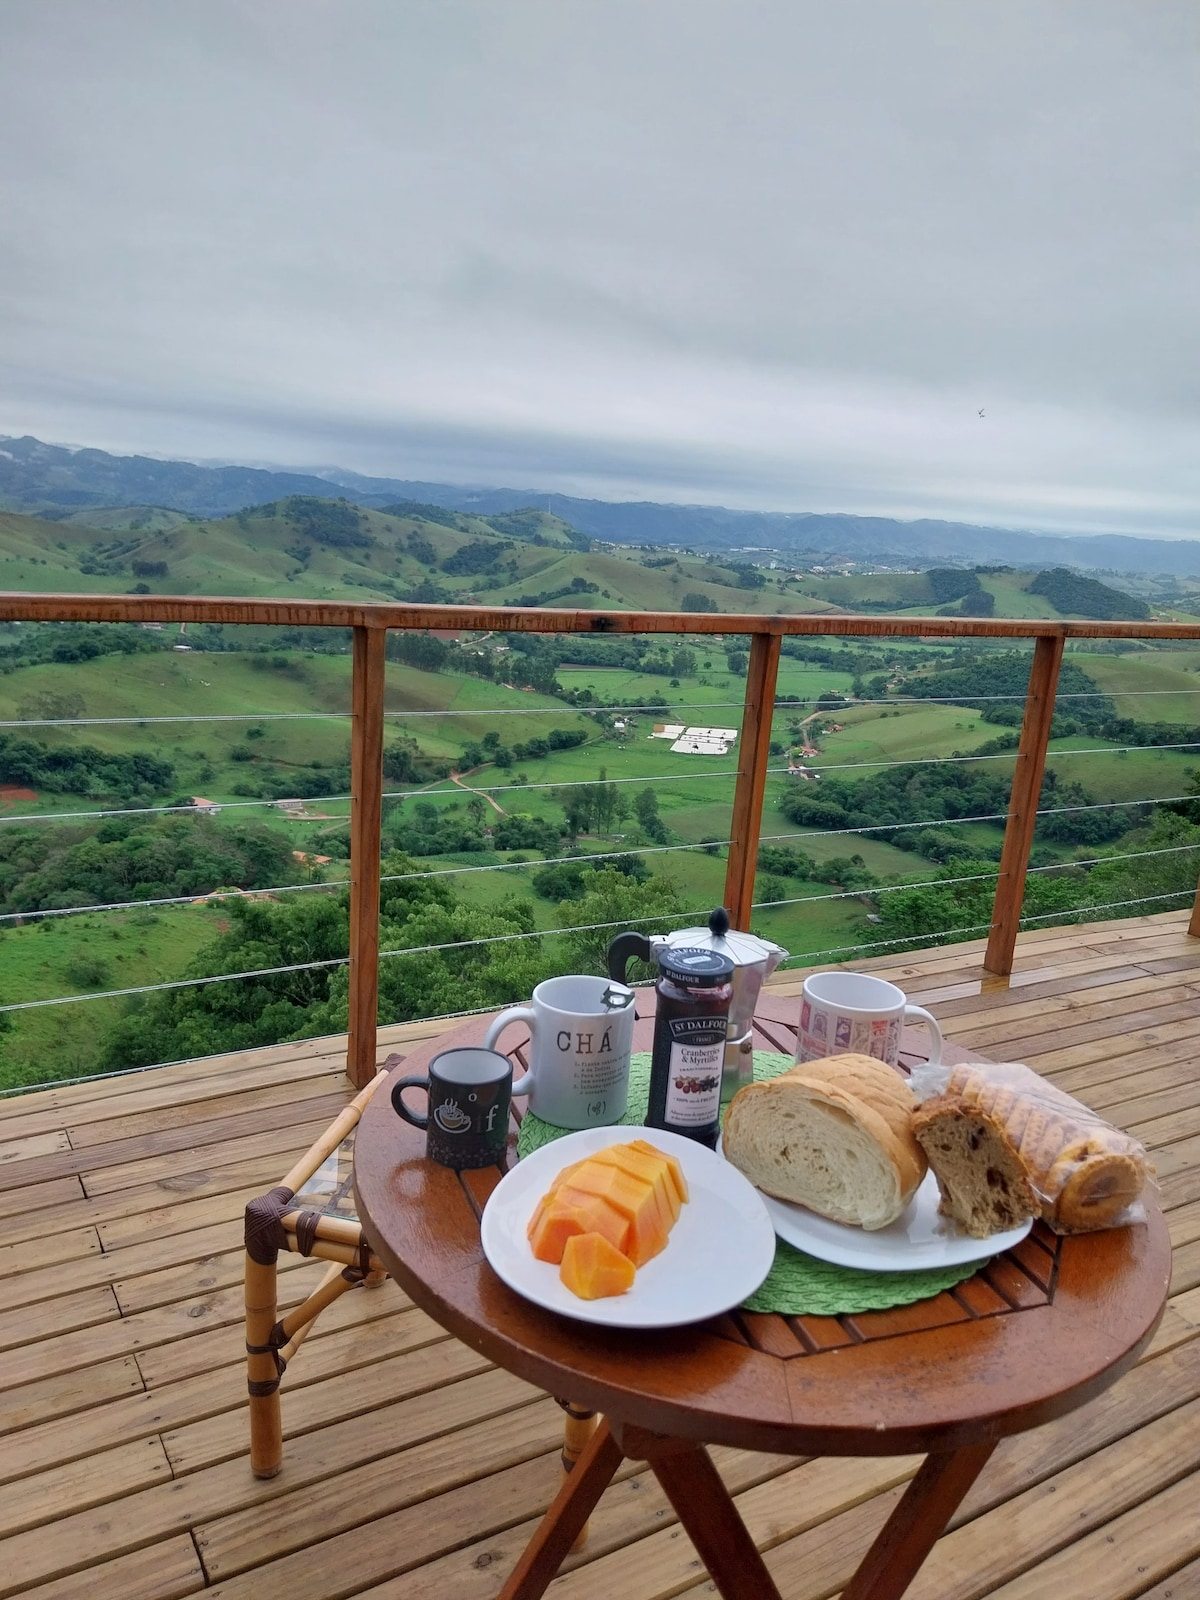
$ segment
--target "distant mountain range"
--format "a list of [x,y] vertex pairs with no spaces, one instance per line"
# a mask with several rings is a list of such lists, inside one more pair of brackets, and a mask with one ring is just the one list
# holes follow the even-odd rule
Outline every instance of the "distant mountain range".
[[772,513],[642,502],[608,502],[525,489],[470,488],[419,481],[369,477],[333,469],[310,473],[237,466],[212,466],[48,445],[32,437],[0,438],[0,506],[43,516],[112,507],[155,506],[199,516],[220,516],[291,495],[340,496],[372,509],[409,500],[484,517],[534,504],[594,538],[624,544],[688,546],[700,550],[762,549],[821,557],[918,564],[1004,562],[1023,569],[1061,565],[1100,571],[1200,576],[1200,541],[1148,539],[1117,535],[1050,535],[926,519],[909,522],[888,518],[824,513]]

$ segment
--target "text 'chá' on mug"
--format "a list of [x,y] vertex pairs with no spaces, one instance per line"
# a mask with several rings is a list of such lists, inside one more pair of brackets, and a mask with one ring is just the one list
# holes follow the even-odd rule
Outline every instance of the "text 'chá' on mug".
[[529,1094],[529,1108],[542,1120],[559,1127],[577,1129],[614,1124],[625,1113],[634,1022],[634,991],[626,985],[591,975],[566,975],[546,980],[535,987],[531,1006],[510,1008],[494,1019],[487,1032],[485,1044],[493,1049],[501,1033],[513,1023],[524,1022],[530,1029],[529,1071],[512,1086],[514,1095]]

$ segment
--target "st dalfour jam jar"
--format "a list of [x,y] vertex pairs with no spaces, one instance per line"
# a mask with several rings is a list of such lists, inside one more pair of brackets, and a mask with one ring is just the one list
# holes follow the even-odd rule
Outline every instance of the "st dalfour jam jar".
[[728,956],[706,948],[666,948],[658,953],[657,1006],[646,1126],[666,1129],[714,1149],[719,1132],[722,1078],[735,966]]

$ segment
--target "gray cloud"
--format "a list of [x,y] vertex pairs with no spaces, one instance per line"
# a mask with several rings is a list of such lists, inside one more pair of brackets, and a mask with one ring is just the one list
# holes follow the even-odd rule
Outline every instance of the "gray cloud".
[[504,0],[110,0],[10,0],[1,13],[0,430],[166,454],[342,465],[402,476],[782,508],[930,513],[1032,526],[1199,533],[1200,12],[1133,0],[904,0]]

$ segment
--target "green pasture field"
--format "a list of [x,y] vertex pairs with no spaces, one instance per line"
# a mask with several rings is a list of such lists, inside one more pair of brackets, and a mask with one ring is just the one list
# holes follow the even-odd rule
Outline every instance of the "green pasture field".
[[995,616],[1012,619],[1056,618],[1059,614],[1045,596],[1029,594],[1027,587],[1032,575],[1015,573],[980,574],[980,586],[995,597]]
[[861,774],[834,771],[840,763],[897,762],[944,758],[957,750],[965,755],[1003,731],[985,722],[968,708],[946,705],[908,702],[887,707],[876,705],[852,707],[833,713],[844,725],[842,732],[822,735],[821,756],[810,763],[816,769],[828,768],[830,776],[855,777]]
[[[0,1003],[51,998],[78,993],[85,987],[75,972],[80,961],[103,962],[90,976],[108,975],[90,988],[119,989],[176,978],[202,946],[215,936],[223,922],[219,901],[181,907],[50,918],[15,927],[7,923],[0,940]],[[11,1020],[11,1030],[0,1033],[0,1090],[87,1073],[94,1063],[96,1042],[104,1026],[116,1018],[124,1001],[86,999],[66,1004],[3,1014]]]
[[[1166,651],[1153,649],[1122,656],[1081,655],[1074,658],[1097,683],[1101,690],[1113,697],[1118,715],[1141,721],[1175,721],[1200,725],[1200,651]],[[1063,702],[1062,709],[1069,713],[1072,702]]]
[[1200,762],[1200,748],[1177,751],[1142,749],[1087,755],[1072,752],[1099,749],[1105,741],[1079,736],[1070,739],[1052,741],[1048,755],[1048,766],[1063,780],[1081,782],[1099,801],[1122,800],[1148,800],[1184,795]]

